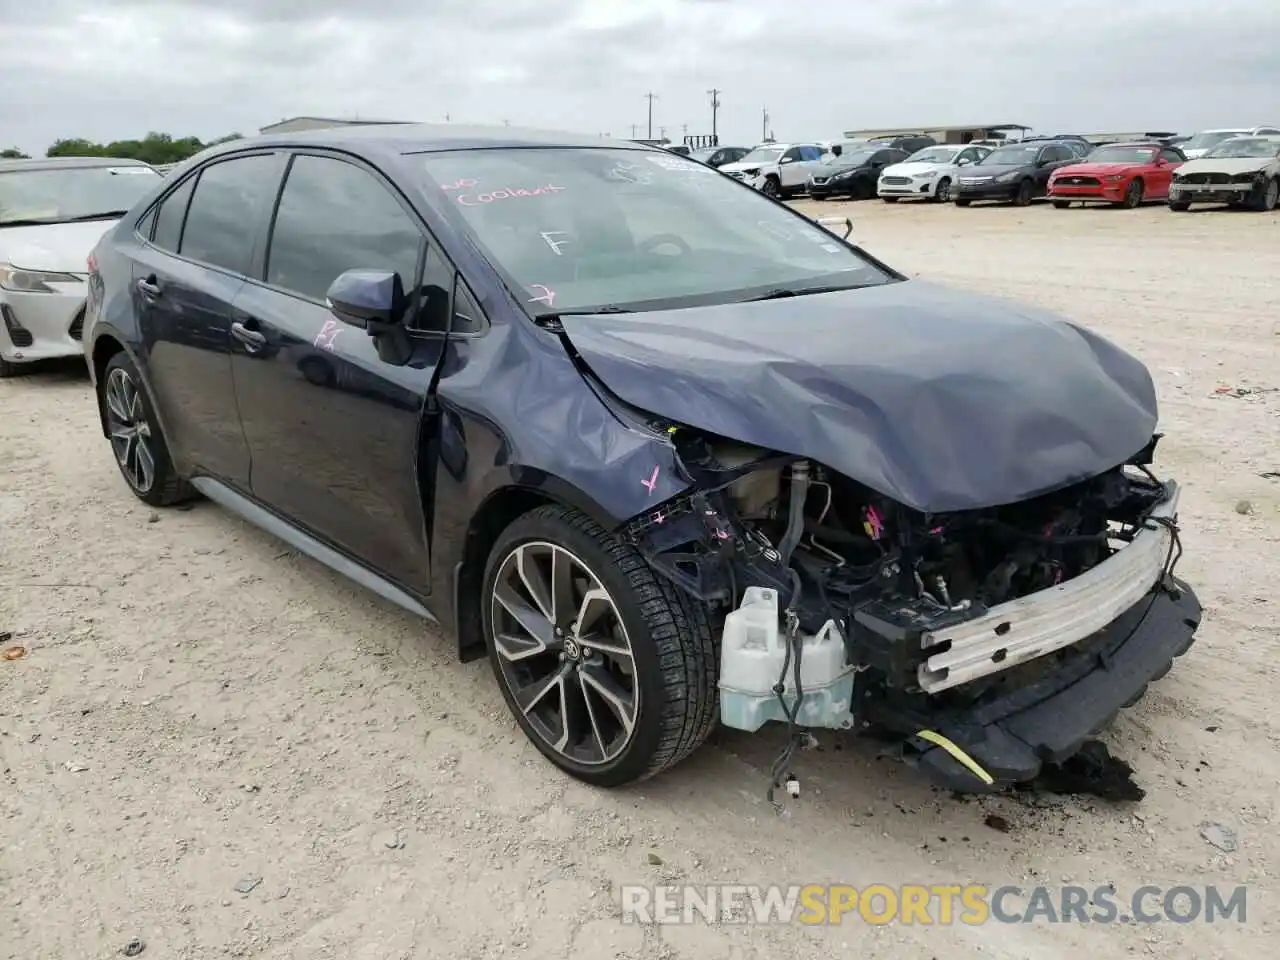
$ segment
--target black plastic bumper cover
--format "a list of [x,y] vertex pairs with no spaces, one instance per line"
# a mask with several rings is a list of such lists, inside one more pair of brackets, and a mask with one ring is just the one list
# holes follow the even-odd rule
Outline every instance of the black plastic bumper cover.
[[959,745],[996,780],[992,785],[984,784],[943,748],[926,744],[916,760],[921,771],[938,784],[963,793],[991,792],[1036,778],[1044,762],[1059,763],[1073,755],[1121,709],[1139,700],[1149,683],[1167,674],[1174,659],[1186,652],[1193,642],[1203,612],[1197,597],[1185,583],[1174,579],[1170,588],[1145,598],[1099,633],[1102,645],[1084,643],[1090,648],[1041,681],[1015,690],[998,699],[950,717],[935,729]]

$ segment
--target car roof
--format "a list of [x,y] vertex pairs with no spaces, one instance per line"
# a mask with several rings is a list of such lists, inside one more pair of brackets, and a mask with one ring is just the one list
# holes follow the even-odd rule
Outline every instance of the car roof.
[[231,141],[224,146],[237,150],[260,146],[290,145],[345,148],[357,152],[367,149],[405,154],[415,154],[454,150],[535,147],[589,148],[596,147],[650,151],[662,149],[626,140],[531,128],[453,124],[414,124],[407,123],[341,127],[261,135]]
[[20,170],[48,170],[105,167],[138,166],[149,167],[150,165],[136,159],[100,157],[57,157],[55,158],[41,158],[0,160],[0,172],[8,172]]

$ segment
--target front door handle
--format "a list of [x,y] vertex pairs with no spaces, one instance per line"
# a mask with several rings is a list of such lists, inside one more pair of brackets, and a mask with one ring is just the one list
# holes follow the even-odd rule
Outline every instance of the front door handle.
[[256,353],[266,346],[267,338],[260,332],[250,329],[243,323],[236,321],[231,324],[231,335],[243,345],[247,353]]
[[143,296],[149,299],[155,299],[160,297],[161,293],[161,289],[158,284],[154,273],[145,278],[141,278],[136,281],[136,288]]

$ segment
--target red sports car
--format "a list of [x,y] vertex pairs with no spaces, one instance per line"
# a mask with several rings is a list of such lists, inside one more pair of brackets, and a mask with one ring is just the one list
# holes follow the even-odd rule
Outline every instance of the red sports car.
[[1106,144],[1096,148],[1080,162],[1066,165],[1054,171],[1048,182],[1047,191],[1056,208],[1066,208],[1073,202],[1101,202],[1135,208],[1145,200],[1167,200],[1173,171],[1187,159],[1180,149],[1154,142]]

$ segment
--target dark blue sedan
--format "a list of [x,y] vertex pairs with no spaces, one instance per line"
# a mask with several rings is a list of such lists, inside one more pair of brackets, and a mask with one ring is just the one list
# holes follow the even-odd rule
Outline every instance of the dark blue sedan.
[[1013,304],[909,280],[809,219],[700,163],[643,145],[559,134],[400,125],[248,138],[207,150],[173,170],[102,239],[92,254],[84,341],[105,434],[131,492],[156,507],[204,495],[455,636],[463,660],[488,655],[513,715],[538,749],[573,776],[607,786],[656,774],[694,751],[715,725],[856,728],[887,735],[939,783],[979,791],[1034,777],[1043,762],[1064,759],[1190,644],[1200,615],[1194,592],[1172,576],[1178,487],[1152,475],[1157,402],[1147,369],[1088,329]]

